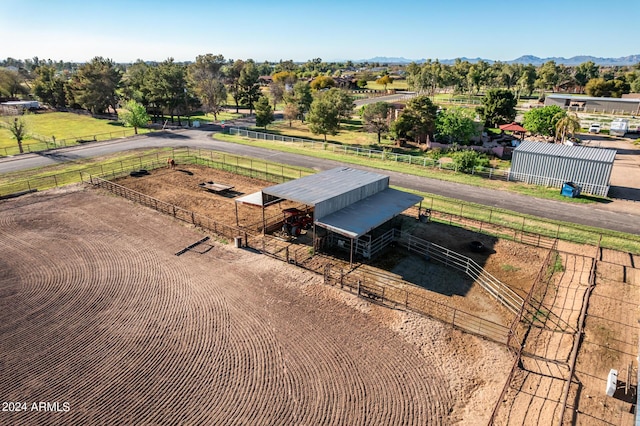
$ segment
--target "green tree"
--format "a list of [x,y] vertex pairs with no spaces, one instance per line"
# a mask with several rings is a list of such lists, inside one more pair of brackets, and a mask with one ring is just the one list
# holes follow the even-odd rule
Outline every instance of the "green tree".
[[384,75],[376,80],[376,84],[383,85],[385,92],[386,90],[388,85],[393,83],[393,78],[392,78],[388,75]]
[[585,91],[589,96],[598,97],[613,97],[620,98],[622,94],[629,93],[631,86],[624,78],[618,78],[611,80],[606,80],[603,78],[596,78],[589,80],[585,87]]
[[36,78],[34,82],[34,95],[40,99],[40,101],[55,108],[61,108],[67,106],[65,89],[66,81],[63,77],[59,76],[56,70],[53,66],[43,65],[35,69]]
[[242,70],[245,66],[245,62],[241,60],[236,60],[226,66],[225,73],[229,92],[232,96],[235,104],[237,114],[239,111],[239,107],[243,92],[242,87],[240,83],[240,77]]
[[23,95],[28,94],[28,89],[24,85],[25,80],[24,76],[17,71],[14,71],[7,69],[0,68],[0,95],[4,95],[13,98],[17,97],[19,95]]
[[413,98],[407,102],[406,106],[402,113],[397,120],[392,123],[390,130],[393,135],[396,139],[403,138],[410,139],[419,143],[425,143],[432,138],[435,130],[435,124],[437,108],[426,95],[422,95]]
[[326,97],[334,103],[337,109],[339,119],[346,120],[350,119],[352,117],[355,106],[353,96],[351,95],[345,90],[337,88],[332,88],[327,91],[321,95]]
[[516,116],[516,109],[517,101],[511,91],[503,89],[490,89],[482,100],[482,105],[476,109],[487,127],[496,127],[501,124],[512,122]]
[[14,120],[10,123],[9,129],[11,133],[13,138],[17,140],[19,150],[19,154],[24,152],[22,142],[27,136],[27,126],[24,118],[14,117]]
[[447,139],[449,143],[455,142],[464,145],[468,145],[472,137],[477,136],[479,132],[473,118],[473,114],[467,109],[459,107],[454,107],[438,112],[435,123],[437,134]]
[[535,83],[537,79],[537,73],[536,69],[533,65],[529,64],[524,66],[520,75],[517,82],[517,86],[518,98],[520,97],[520,93],[522,92],[526,93],[527,96],[531,96],[535,88]]
[[335,87],[335,81],[333,78],[326,76],[319,76],[317,77],[311,81],[310,85],[313,90],[318,90]]
[[471,65],[468,72],[467,76],[468,84],[469,88],[477,94],[488,82],[491,76],[491,72],[490,65],[485,61],[480,60],[476,63]]
[[564,142],[568,134],[573,139],[575,132],[579,131],[581,127],[579,119],[576,113],[566,114],[566,112],[563,116],[560,112],[561,116],[555,126],[555,134],[556,140],[560,140],[560,142]]
[[187,90],[186,71],[184,65],[175,63],[173,58],[169,58],[157,66],[152,68],[146,81],[145,85],[149,93],[150,100],[155,106],[157,111],[167,111],[170,115],[172,124],[176,115],[178,119],[178,125],[181,125],[181,111],[186,112],[188,101]]
[[257,68],[252,60],[248,60],[242,69],[238,80],[241,90],[240,98],[244,104],[248,106],[250,110],[249,114],[253,113],[254,104],[262,94],[258,83],[260,75]]
[[150,89],[147,85],[147,79],[149,78],[151,66],[142,60],[138,60],[128,67],[124,73],[120,90],[121,97],[127,100],[134,100],[140,103],[146,107],[150,107],[150,98],[149,100]]
[[272,123],[274,121],[274,117],[273,110],[266,96],[261,96],[255,104],[255,112],[256,126],[266,128],[268,124]]
[[528,131],[532,133],[547,136],[551,136],[555,134],[557,124],[567,113],[560,107],[556,105],[551,105],[532,109],[524,113],[523,123],[523,127]]
[[130,100],[125,103],[124,107],[124,111],[120,114],[120,118],[126,126],[134,128],[134,133],[138,135],[138,128],[145,127],[150,120],[150,118],[144,106],[134,100]]
[[313,97],[310,86],[307,82],[299,81],[294,84],[292,91],[286,93],[284,97],[285,104],[296,104],[296,107],[299,113],[298,117],[304,122],[305,114],[307,114],[313,101]]
[[587,61],[578,65],[575,69],[574,77],[579,87],[581,92],[584,92],[586,84],[590,80],[599,77],[599,68],[595,63],[591,61]]
[[516,63],[512,64],[503,64],[499,72],[498,77],[500,82],[508,89],[510,89],[517,86],[518,81],[522,75],[525,67],[521,64]]
[[362,107],[361,112],[362,118],[364,122],[364,127],[367,132],[377,133],[378,144],[381,144],[381,135],[389,130],[389,125],[390,119],[389,115],[392,109],[390,104],[383,102],[377,102],[377,103],[366,105]]
[[560,79],[560,70],[558,66],[555,61],[551,60],[543,64],[537,71],[538,78],[536,81],[536,87],[540,88],[543,91],[550,90],[555,91],[556,88]]
[[466,150],[456,152],[451,156],[455,165],[457,171],[468,173],[472,171],[477,167],[482,165],[488,163],[486,157],[479,153],[474,150],[468,149],[464,149]]
[[297,80],[297,77],[294,71],[280,71],[273,74],[272,78],[274,83],[280,83],[286,86],[293,86]]
[[339,110],[331,98],[324,93],[322,93],[314,99],[307,117],[310,131],[315,134],[323,134],[325,143],[327,139],[327,134],[332,135],[337,134],[339,127]]
[[117,105],[117,97],[116,92],[120,85],[122,78],[122,74],[113,61],[102,57],[94,57],[90,62],[82,65],[78,68],[77,72],[73,75],[69,84],[70,93],[75,104],[96,114],[105,113],[110,107],[115,113]]
[[221,55],[206,54],[198,56],[195,62],[190,64],[187,68],[187,74],[188,82],[198,98],[206,113],[212,113],[216,121],[219,113],[223,110],[223,106],[226,104],[227,94],[226,88],[223,82],[223,77],[222,69],[225,63],[225,58]]

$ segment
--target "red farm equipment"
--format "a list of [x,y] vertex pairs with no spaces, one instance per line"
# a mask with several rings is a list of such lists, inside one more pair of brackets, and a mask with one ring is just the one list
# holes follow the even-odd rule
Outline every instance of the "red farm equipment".
[[283,209],[284,218],[282,228],[282,233],[287,236],[291,237],[295,237],[299,236],[302,230],[308,230],[313,224],[313,219],[312,215],[296,208]]

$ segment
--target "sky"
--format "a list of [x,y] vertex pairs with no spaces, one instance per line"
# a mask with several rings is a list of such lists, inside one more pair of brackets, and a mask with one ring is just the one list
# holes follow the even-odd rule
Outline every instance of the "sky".
[[[508,61],[524,55],[534,55],[542,58],[587,55],[599,57],[621,57],[640,53],[640,34],[636,23],[640,13],[640,0],[619,0],[610,9],[602,1],[588,0],[438,0],[378,0],[268,1],[246,0],[191,0],[187,1],[143,0],[0,0],[0,59],[11,57],[18,59],[33,58],[85,62],[98,55],[123,63],[137,60],[161,61],[171,57],[178,61],[193,61],[199,55],[208,53],[221,54],[228,59],[253,59],[259,62],[286,60],[301,62],[316,58],[326,61],[358,60],[376,57],[403,57],[409,59],[450,59],[461,57]],[[635,17],[625,21],[625,16]]]

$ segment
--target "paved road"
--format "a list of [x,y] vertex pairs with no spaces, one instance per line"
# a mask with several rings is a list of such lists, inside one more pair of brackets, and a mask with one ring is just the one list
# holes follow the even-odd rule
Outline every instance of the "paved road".
[[[498,207],[550,219],[555,219],[640,235],[640,204],[630,212],[617,211],[611,206],[595,204],[585,205],[570,204],[557,201],[538,199],[508,192],[419,177],[395,172],[383,171],[390,176],[392,185],[408,188],[490,206]],[[26,155],[0,159],[0,173],[22,170],[73,160],[103,155],[139,148],[166,147],[180,147],[184,146],[209,149],[257,158],[262,158],[281,163],[311,168],[318,170],[325,170],[341,165],[339,162],[274,151],[262,148],[235,144],[211,139],[211,127],[207,128],[183,130],[107,142],[102,142],[67,148],[45,153]]]

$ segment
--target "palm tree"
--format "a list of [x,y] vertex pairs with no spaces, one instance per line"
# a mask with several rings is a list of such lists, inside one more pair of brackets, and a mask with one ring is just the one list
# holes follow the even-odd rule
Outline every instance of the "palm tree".
[[575,132],[581,130],[580,121],[576,113],[571,114],[566,114],[556,122],[555,131],[556,141],[559,137],[562,144],[568,135],[573,138]]

